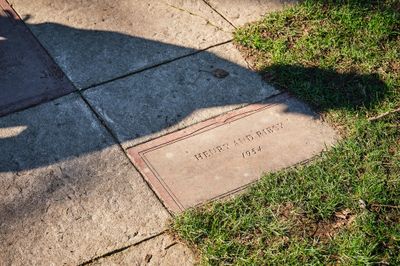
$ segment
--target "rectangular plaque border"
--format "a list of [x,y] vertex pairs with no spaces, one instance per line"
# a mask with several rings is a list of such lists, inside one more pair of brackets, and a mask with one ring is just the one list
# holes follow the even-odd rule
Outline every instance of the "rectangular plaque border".
[[[281,93],[271,97],[264,102],[251,104],[228,112],[176,131],[129,148],[127,150],[128,156],[139,171],[146,181],[171,213],[176,214],[185,210],[183,205],[158,173],[151,163],[146,157],[146,154],[152,151],[159,149],[177,142],[206,132],[224,125],[246,117],[258,112],[265,110],[282,103],[293,97],[287,93]],[[207,200],[208,202],[225,197],[242,190],[257,181],[250,181],[249,183]],[[204,204],[204,203],[196,205],[196,206]]]

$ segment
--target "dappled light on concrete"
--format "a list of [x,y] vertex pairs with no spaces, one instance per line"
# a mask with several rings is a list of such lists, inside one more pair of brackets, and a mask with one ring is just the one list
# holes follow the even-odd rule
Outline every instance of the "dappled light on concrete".
[[21,133],[27,129],[27,126],[16,126],[12,127],[0,128],[0,139],[4,139],[16,137],[21,134]]
[[25,111],[13,114],[0,119],[0,128],[4,130],[12,125],[18,128],[29,127],[18,136],[0,140],[1,153],[0,158],[0,241],[2,248],[0,259],[3,265],[17,265],[78,264],[111,251],[153,236],[163,230],[169,215],[121,151],[118,146],[78,95],[71,95]]

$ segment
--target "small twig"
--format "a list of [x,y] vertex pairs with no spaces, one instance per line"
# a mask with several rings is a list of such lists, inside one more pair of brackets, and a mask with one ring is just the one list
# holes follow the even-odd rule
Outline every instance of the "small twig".
[[369,121],[374,121],[382,118],[391,114],[398,112],[400,112],[400,107],[391,111],[389,111],[374,117],[368,118]]
[[391,265],[387,262],[385,261],[381,261],[377,263],[385,265]]
[[166,250],[179,243],[175,241],[165,247],[164,250]]

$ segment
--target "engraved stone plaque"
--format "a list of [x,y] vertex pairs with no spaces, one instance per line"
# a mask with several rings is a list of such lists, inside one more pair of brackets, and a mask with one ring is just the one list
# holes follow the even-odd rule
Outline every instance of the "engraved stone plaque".
[[309,109],[306,105],[287,95],[283,94],[272,98],[266,103],[250,105],[225,114],[151,141],[128,149],[129,156],[145,178],[168,208],[173,212],[179,212],[185,209],[229,194],[239,190],[259,179],[264,172],[275,171],[305,161],[318,154],[326,148],[335,143],[337,135],[333,129],[319,120],[318,116]]

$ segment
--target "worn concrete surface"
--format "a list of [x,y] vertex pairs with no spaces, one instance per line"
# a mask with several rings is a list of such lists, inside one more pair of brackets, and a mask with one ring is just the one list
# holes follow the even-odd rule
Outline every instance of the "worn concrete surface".
[[318,154],[326,148],[332,146],[336,141],[336,133],[332,128],[318,120],[318,116],[314,113],[304,104],[284,94],[269,99],[267,103],[251,105],[171,134],[135,147],[128,150],[130,156],[139,169],[152,186],[167,207],[176,213],[185,209],[231,193],[259,179],[264,172],[276,171],[307,160]]
[[[257,73],[252,72],[245,68],[245,63],[240,54],[231,44],[226,44],[196,55],[189,57],[109,83],[84,91],[84,95],[97,112],[112,130],[125,148],[155,137],[215,116],[243,105],[257,101],[278,93],[275,89],[265,83]],[[214,69],[223,69],[230,74],[224,78],[215,77]]]
[[109,266],[116,265],[133,265],[137,266],[146,265],[157,265],[174,266],[176,265],[183,266],[195,265],[195,259],[192,251],[185,246],[166,234],[163,234],[147,241],[131,247],[123,251],[108,257],[103,258],[88,265],[105,265]]
[[84,1],[42,0],[38,1],[22,0],[10,0],[16,10],[59,65],[77,87],[82,88],[104,81],[181,56],[189,54],[199,49],[203,49],[212,45],[226,41],[232,38],[230,32],[232,27],[202,1],[168,0],[164,1],[142,0],[122,0],[116,1],[96,0]]
[[0,119],[0,241],[1,245],[0,258],[0,265],[71,265],[80,263],[133,243],[161,232],[169,215],[133,167],[127,158],[79,97],[74,94]]
[[294,4],[297,0],[205,0],[225,18],[236,27],[242,26],[247,23],[254,22],[260,20],[267,13],[275,11],[281,9],[286,5],[290,4]]
[[75,89],[56,64],[51,59],[46,52],[32,35],[29,30],[18,17],[4,0],[0,0],[0,116],[46,101],[73,91]]

